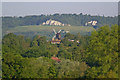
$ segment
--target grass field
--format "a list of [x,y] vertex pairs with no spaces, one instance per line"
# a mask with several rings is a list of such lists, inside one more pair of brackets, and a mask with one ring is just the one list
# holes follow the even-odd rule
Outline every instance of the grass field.
[[[95,29],[93,27],[79,26],[42,26],[38,25],[40,26],[34,25],[36,26],[20,26],[10,29],[7,30],[6,33],[14,33],[21,34],[26,35],[24,34],[29,34],[29,36],[32,34],[33,35],[34,34],[35,35],[39,34],[37,35],[47,36],[51,34],[55,35],[53,33],[53,27],[56,31],[56,32],[60,30],[60,29],[63,30],[68,31],[72,34],[80,33],[80,34],[84,35],[89,32],[93,31]],[[31,34],[30,34],[28,33],[32,32]]]
[[77,26],[66,26],[62,27],[56,26],[18,26],[20,27],[16,27],[8,30],[10,32],[22,32],[35,31],[47,31],[52,32],[53,30],[53,28],[57,31],[61,29],[63,30],[70,31],[70,33],[77,33],[82,31],[83,32],[90,32],[94,30],[95,29],[91,27]]

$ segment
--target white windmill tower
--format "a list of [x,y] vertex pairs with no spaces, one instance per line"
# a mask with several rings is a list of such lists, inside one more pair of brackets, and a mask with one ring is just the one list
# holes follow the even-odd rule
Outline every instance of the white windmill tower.
[[60,30],[56,33],[55,29],[53,29],[53,30],[55,34],[52,39],[52,41],[57,41],[61,39],[61,33],[60,35],[61,30]]

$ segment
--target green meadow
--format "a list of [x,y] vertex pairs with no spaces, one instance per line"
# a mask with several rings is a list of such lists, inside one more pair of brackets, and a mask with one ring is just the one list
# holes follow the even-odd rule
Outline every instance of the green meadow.
[[92,27],[80,26],[45,26],[37,25],[39,26],[35,25],[31,25],[33,26],[20,26],[6,30],[8,31],[5,32],[10,33],[22,33],[33,32],[35,34],[40,34],[45,36],[50,35],[53,31],[53,27],[56,31],[56,32],[60,30],[60,29],[63,30],[68,31],[73,34],[79,33],[83,35],[85,35],[85,34],[94,30],[96,30]]
[[37,31],[41,32],[39,31],[52,32],[53,30],[53,28],[57,31],[61,29],[61,30],[70,31],[70,33],[76,33],[81,32],[79,33],[84,32],[90,32],[94,30],[94,28],[92,27],[78,26],[19,26],[8,30],[7,32],[27,32],[31,31],[36,32],[34,31],[39,32]]

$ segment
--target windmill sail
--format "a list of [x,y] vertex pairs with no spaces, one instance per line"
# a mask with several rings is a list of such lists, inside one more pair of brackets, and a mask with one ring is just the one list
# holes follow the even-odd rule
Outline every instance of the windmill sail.
[[53,30],[55,34],[57,34],[54,28]]
[[55,34],[53,37],[53,40],[56,36]]
[[60,30],[57,32],[60,33],[62,31]]

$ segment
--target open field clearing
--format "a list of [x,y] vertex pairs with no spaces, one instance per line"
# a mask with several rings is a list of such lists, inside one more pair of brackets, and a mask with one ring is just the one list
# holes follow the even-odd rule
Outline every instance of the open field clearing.
[[53,29],[55,29],[57,33],[60,29],[64,31],[62,32],[61,33],[62,37],[64,34],[63,32],[67,31],[72,34],[75,34],[80,33],[82,35],[89,35],[90,32],[94,30],[96,30],[92,27],[80,26],[45,26],[37,25],[39,26],[35,25],[31,25],[33,26],[20,26],[6,30],[5,31],[3,34],[4,37],[4,34],[13,33],[17,35],[24,35],[26,37],[31,37],[31,38],[36,35],[46,36],[47,38],[51,39],[54,35]]
[[25,32],[34,31],[32,32],[38,31],[36,32],[40,31],[44,31],[51,32],[53,31],[53,28],[57,31],[61,29],[66,31],[70,31],[70,33],[76,33],[81,32],[79,33],[84,32],[90,32],[94,30],[95,29],[91,27],[77,26],[63,26],[65,27],[61,26],[62,27],[56,26],[18,26],[20,27],[16,27],[8,30],[7,32]]

